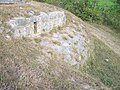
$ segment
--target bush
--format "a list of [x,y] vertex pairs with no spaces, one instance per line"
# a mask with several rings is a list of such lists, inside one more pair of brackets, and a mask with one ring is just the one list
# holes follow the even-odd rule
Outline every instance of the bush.
[[[103,24],[111,26],[111,27],[116,29],[119,33],[120,31],[119,32],[120,26],[120,5],[119,0],[105,0],[107,1],[103,0],[42,0],[43,1],[49,3],[60,6],[67,10],[68,10],[77,16],[81,18],[86,21],[93,22],[101,24]],[[41,0],[37,0],[37,1],[41,1]]]

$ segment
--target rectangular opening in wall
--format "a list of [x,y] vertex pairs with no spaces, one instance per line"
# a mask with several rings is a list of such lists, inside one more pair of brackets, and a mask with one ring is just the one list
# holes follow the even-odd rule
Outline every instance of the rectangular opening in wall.
[[37,22],[34,22],[34,34],[38,33],[37,32]]

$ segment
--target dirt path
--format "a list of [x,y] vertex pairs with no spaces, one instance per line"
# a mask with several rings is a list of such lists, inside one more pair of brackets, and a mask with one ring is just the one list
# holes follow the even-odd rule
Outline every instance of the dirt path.
[[97,25],[93,25],[95,26],[86,23],[86,24],[89,29],[87,30],[90,30],[90,33],[95,36],[103,42],[117,54],[120,56],[120,39],[116,37],[111,33],[113,33],[112,30],[111,30],[108,28],[104,26]]

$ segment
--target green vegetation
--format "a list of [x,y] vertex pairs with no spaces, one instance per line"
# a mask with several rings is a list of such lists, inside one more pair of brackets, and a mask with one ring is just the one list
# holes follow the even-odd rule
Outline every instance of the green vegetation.
[[84,20],[86,21],[93,22],[101,24],[108,25],[115,29],[116,29],[117,32],[120,32],[119,30],[120,28],[120,4],[119,0],[36,0],[38,1],[42,1],[56,5],[61,7],[65,9],[70,11],[76,15],[80,17]]
[[87,70],[88,73],[97,78],[101,80],[106,86],[111,87],[112,87],[113,90],[120,90],[120,64],[119,66],[120,62],[120,57],[116,54],[107,46],[99,40],[97,39],[95,39],[94,43],[95,47],[93,53],[90,57],[88,61],[87,66],[85,70]]

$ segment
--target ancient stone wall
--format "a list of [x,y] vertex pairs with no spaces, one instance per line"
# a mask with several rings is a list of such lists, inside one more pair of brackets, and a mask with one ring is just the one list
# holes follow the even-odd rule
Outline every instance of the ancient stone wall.
[[17,38],[17,37],[28,36],[34,36],[36,34],[40,34],[45,32],[49,32],[51,30],[55,27],[62,26],[66,23],[66,16],[64,12],[62,11],[56,11],[52,12],[44,13],[46,12],[39,12],[41,13],[37,16],[32,16],[29,18],[21,17],[17,17],[9,21],[8,23],[11,28],[11,33],[12,37]]

